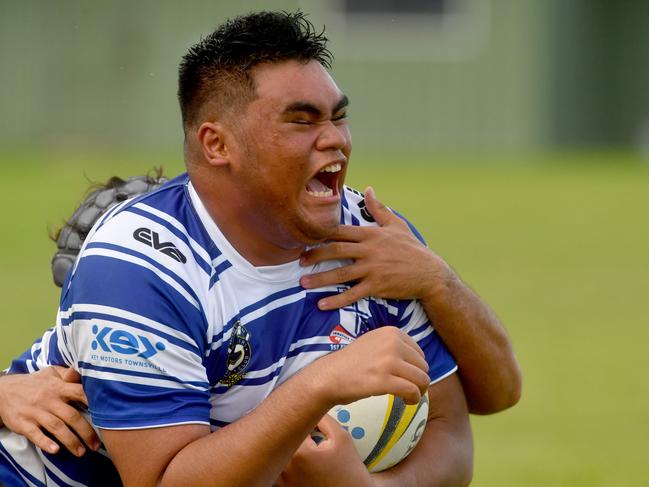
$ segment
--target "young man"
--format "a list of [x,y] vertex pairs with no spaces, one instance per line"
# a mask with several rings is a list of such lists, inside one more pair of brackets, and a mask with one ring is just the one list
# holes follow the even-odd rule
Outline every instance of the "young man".
[[[465,485],[471,478],[472,450],[467,408],[454,361],[429,323],[445,329],[447,344],[458,349],[466,391],[475,412],[491,411],[515,403],[519,376],[509,344],[493,314],[457,277],[447,264],[418,241],[406,223],[378,202],[371,189],[364,196],[343,186],[352,145],[346,121],[347,100],[325,69],[330,60],[324,41],[299,14],[259,13],[230,21],[191,49],[181,64],[179,94],[185,132],[186,173],[161,189],[111,209],[94,228],[64,289],[56,327],[25,358],[26,368],[63,364],[80,372],[93,424],[98,428],[107,451],[75,457],[64,451],[54,456],[33,448],[24,438],[4,430],[0,431],[0,479],[16,485],[51,483],[82,485],[114,485],[120,476],[125,485],[337,485]],[[334,405],[388,392],[415,403],[427,388],[430,396],[431,417],[420,444],[406,461],[383,473],[371,476],[353,450],[349,436],[324,414]],[[329,438],[316,447],[309,434],[317,424]],[[348,346],[332,343],[332,332],[340,327],[348,337]],[[514,393],[506,386],[514,376]]]

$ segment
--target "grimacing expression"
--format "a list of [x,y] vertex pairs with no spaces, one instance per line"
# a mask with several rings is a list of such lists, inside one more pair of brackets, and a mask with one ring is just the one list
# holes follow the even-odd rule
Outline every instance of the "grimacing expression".
[[241,196],[254,199],[258,212],[257,225],[269,240],[283,248],[295,248],[325,240],[335,232],[340,222],[341,194],[351,148],[351,137],[346,118],[347,100],[327,71],[316,61],[287,61],[279,63],[258,65],[252,71],[257,97],[246,106],[238,131],[242,145],[242,183],[245,188]]

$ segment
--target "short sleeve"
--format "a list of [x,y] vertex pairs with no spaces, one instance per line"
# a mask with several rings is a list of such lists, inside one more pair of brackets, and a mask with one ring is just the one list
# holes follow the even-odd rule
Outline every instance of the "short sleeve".
[[205,349],[205,320],[199,301],[179,266],[166,266],[147,255],[121,245],[95,242],[86,248],[61,302],[57,326],[63,350],[80,373],[89,403],[89,409],[94,425],[108,429],[130,429],[191,423],[209,424],[209,386],[203,360]]
[[424,353],[428,364],[431,383],[441,380],[457,370],[457,363],[435,330],[419,301],[415,300],[386,300],[375,298],[373,303],[375,319],[378,318],[380,323],[389,324],[396,326],[409,335],[420,347]]

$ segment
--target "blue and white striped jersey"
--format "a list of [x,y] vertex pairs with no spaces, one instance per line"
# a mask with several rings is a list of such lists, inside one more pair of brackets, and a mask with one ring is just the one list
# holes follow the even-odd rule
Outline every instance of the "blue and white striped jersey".
[[[63,290],[56,325],[10,366],[13,373],[29,373],[53,363],[77,368],[89,401],[89,415],[94,426],[106,429],[133,429],[194,423],[209,424],[214,431],[235,421],[257,406],[281,383],[318,358],[339,349],[369,330],[386,325],[398,326],[418,342],[430,365],[430,381],[437,381],[455,371],[455,362],[433,329],[418,301],[366,298],[338,311],[320,311],[316,304],[320,298],[346,290],[346,285],[307,291],[299,285],[300,276],[344,265],[343,260],[302,268],[297,261],[275,266],[254,267],[236,252],[207,213],[186,175],[182,175],[156,191],[115,206],[95,225]],[[120,485],[118,476],[104,449],[78,459],[64,451],[54,456],[41,452],[7,429],[0,429],[0,481],[9,486],[86,486]],[[353,225],[376,225],[365,209],[362,194],[345,187],[340,222]]]

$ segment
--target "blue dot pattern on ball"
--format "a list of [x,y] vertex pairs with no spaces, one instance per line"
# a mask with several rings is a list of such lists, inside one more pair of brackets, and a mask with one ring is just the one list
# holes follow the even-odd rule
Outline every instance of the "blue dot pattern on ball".
[[337,418],[339,422],[344,423],[348,422],[350,419],[350,414],[348,410],[342,409],[337,413]]
[[359,427],[354,427],[351,431],[351,436],[355,439],[360,439],[364,437],[365,436],[365,432],[363,428]]

